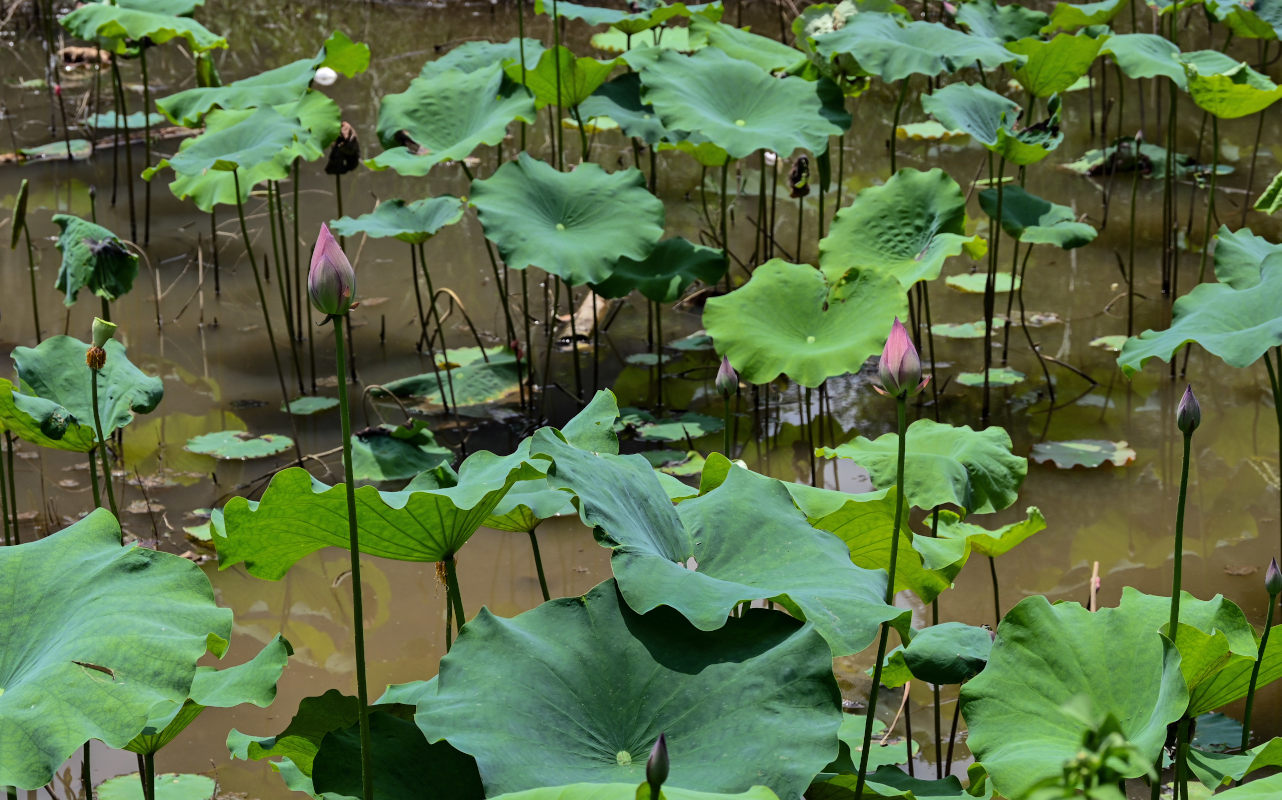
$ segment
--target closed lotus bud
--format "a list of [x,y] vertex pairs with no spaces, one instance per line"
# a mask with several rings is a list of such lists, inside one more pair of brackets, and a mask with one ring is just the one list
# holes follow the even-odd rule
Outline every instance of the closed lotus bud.
[[915,396],[926,386],[930,377],[922,378],[920,358],[905,328],[897,317],[894,322],[879,362],[880,387],[873,386],[880,393],[898,398]]
[[311,259],[308,278],[308,292],[313,305],[319,312],[328,316],[340,316],[346,314],[353,304],[355,277],[353,267],[326,225],[322,223]]
[[92,341],[94,346],[100,348],[105,347],[106,342],[112,339],[118,326],[112,322],[95,317],[92,326]]
[[1201,412],[1200,405],[1193,393],[1190,385],[1186,389],[1177,407],[1177,428],[1186,435],[1191,435],[1201,423]]
[[738,388],[739,380],[736,372],[731,365],[728,358],[723,356],[721,363],[716,375],[715,382],[716,389],[727,397],[735,392]]
[[646,779],[651,791],[651,798],[657,798],[662,785],[667,779],[669,772],[669,760],[665,736],[661,732],[653,748],[646,765]]
[[1280,570],[1276,559],[1272,559],[1266,573],[1265,582],[1266,590],[1271,598],[1276,598],[1282,591],[1282,570]]

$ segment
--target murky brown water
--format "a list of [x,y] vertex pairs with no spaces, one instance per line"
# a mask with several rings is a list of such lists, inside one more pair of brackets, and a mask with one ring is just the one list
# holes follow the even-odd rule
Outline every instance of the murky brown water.
[[[1009,429],[1021,454],[1041,437],[1126,440],[1138,455],[1129,467],[1066,471],[1033,464],[1017,506],[993,519],[1006,522],[1028,505],[1040,506],[1050,527],[998,562],[1004,608],[1030,593],[1084,602],[1094,562],[1099,562],[1102,604],[1115,604],[1124,585],[1168,593],[1179,454],[1172,409],[1183,386],[1156,364],[1128,383],[1116,369],[1113,354],[1089,345],[1095,337],[1125,332],[1125,285],[1117,264],[1127,251],[1128,176],[1117,180],[1105,229],[1094,243],[1072,254],[1044,248],[1032,254],[1026,297],[1031,311],[1054,313],[1059,323],[1033,329],[1042,349],[1082,373],[1051,366],[1061,407],[1047,418],[1041,373],[1018,330],[1011,335],[1010,364],[1031,377],[1023,385],[995,392],[994,422]],[[177,552],[193,548],[182,532],[189,510],[215,505],[271,469],[271,460],[227,464],[181,449],[192,435],[242,425],[252,432],[290,433],[259,312],[233,213],[218,213],[221,294],[214,294],[207,247],[203,293],[197,279],[198,238],[208,242],[209,220],[173,198],[160,178],[153,188],[152,239],[138,285],[112,308],[134,361],[165,378],[166,397],[156,413],[137,420],[125,433],[126,469],[171,479],[147,491],[164,512],[124,515],[127,530]],[[1205,414],[1196,438],[1186,537],[1185,588],[1203,599],[1224,592],[1259,625],[1264,617],[1263,568],[1279,548],[1277,433],[1263,366],[1238,371],[1196,351],[1187,365]],[[221,603],[236,611],[237,629],[228,663],[242,660],[280,631],[296,648],[272,709],[210,710],[158,759],[160,771],[216,771],[223,788],[268,798],[289,794],[263,763],[229,762],[223,740],[229,727],[266,735],[283,729],[302,698],[334,687],[354,693],[345,553],[329,550],[304,559],[279,583],[207,567]],[[422,64],[462,40],[516,36],[516,9],[503,5],[430,9],[345,3],[268,3],[212,1],[199,18],[233,42],[219,64],[225,81],[313,53],[331,30],[341,29],[374,49],[370,71],[329,89],[371,154],[379,96],[402,90]],[[52,213],[90,214],[88,187],[96,187],[98,221],[123,234],[129,230],[124,188],[111,206],[111,152],[102,150],[91,161],[0,167],[0,195],[8,209],[22,177],[34,184],[29,220],[40,262],[40,315],[45,333],[86,335],[99,303],[86,295],[68,310],[52,286],[59,264]],[[371,685],[431,677],[444,648],[444,594],[432,565],[366,560]],[[405,246],[393,240],[349,241],[366,304],[353,316],[360,380],[377,383],[430,369],[414,347],[418,331]],[[536,606],[541,599],[524,536],[482,530],[459,557],[463,600],[470,616],[483,604],[506,616]],[[489,344],[502,339],[503,323],[478,225],[471,215],[426,244],[435,282],[457,291]],[[1091,105],[1085,92],[1067,98],[1062,148],[1028,173],[1028,191],[1074,207],[1098,226],[1108,182],[1083,179],[1054,168],[1093,145],[1088,128]],[[45,94],[14,83],[42,76],[38,39],[9,31],[0,61],[12,138],[24,146],[50,140]],[[18,471],[19,509],[73,517],[91,504],[76,458],[24,448]],[[579,594],[609,575],[607,555],[576,522],[560,521],[539,529],[552,592]],[[846,138],[846,197],[887,177],[885,147],[894,96],[882,87],[856,100],[855,127]],[[1136,331],[1165,324],[1158,269],[1161,183],[1141,180],[1137,217],[1139,276]],[[361,170],[344,179],[345,211],[363,214],[379,199],[467,192],[461,170],[442,166],[430,181]],[[645,400],[646,368],[621,367],[620,356],[645,350],[646,307],[634,303],[619,314],[603,346],[602,386],[616,386],[623,404]],[[882,434],[892,425],[891,407],[854,377],[831,382],[832,424],[820,444]],[[783,392],[782,413],[759,450],[749,446],[744,456],[777,478],[809,480],[794,387]],[[4,359],[13,345],[34,343],[25,257],[0,249],[0,335]],[[663,156],[659,192],[667,205],[668,234],[700,238],[699,171],[684,155]],[[1221,184],[1220,217],[1237,228],[1255,121],[1221,124],[1223,160],[1238,170]],[[987,566],[976,558],[941,602],[941,618],[991,624],[994,616]],[[967,189],[984,165],[980,147],[900,142],[899,167],[943,167]],[[309,242],[318,223],[334,217],[333,182],[316,163],[302,168],[302,231]],[[933,296],[935,322],[982,320],[982,299],[938,286]],[[190,67],[171,47],[152,61],[154,97],[185,87]],[[944,421],[977,424],[979,390],[948,383],[942,395]],[[323,452],[338,444],[337,417],[297,417],[303,452]],[[710,368],[665,388],[670,404],[721,409],[709,396]],[[1282,117],[1274,110],[1266,118],[1255,188],[1277,170]],[[936,340],[942,376],[953,363],[979,370],[982,342]],[[755,197],[746,193],[735,206],[732,233],[737,250],[751,251]],[[1282,733],[1282,688],[1261,692],[1258,735]],[[632,163],[629,143],[607,133],[594,144],[593,159],[611,168]],[[518,436],[495,422],[471,436],[470,447],[510,448]],[[861,478],[848,464],[819,463],[825,483],[851,490]],[[698,311],[675,309],[664,316],[668,338],[699,328]],[[136,768],[130,754],[97,755],[96,780]],[[259,255],[268,249],[263,201],[248,207]],[[914,727],[923,744],[929,739],[925,692],[914,694]],[[774,12],[748,6],[744,17],[771,35],[778,29]],[[780,202],[780,242],[795,239],[795,204]],[[817,206],[806,206],[804,258],[813,259]],[[858,674],[872,657],[843,660],[839,670],[863,693]],[[316,342],[320,375],[333,375],[328,332]],[[1197,255],[1184,253],[1180,286],[1196,280]],[[1182,114],[1181,138],[1192,148],[1200,120]],[[1279,223],[1253,214],[1255,232],[1278,239]],[[530,149],[547,150],[547,124],[530,128]],[[1203,191],[1198,190],[1192,244],[1200,247]],[[75,100],[86,91],[83,76],[67,75],[67,89]],[[530,15],[529,34],[548,38],[548,20]],[[499,154],[483,149],[478,174],[491,172]],[[589,52],[583,29],[569,25],[576,51]],[[460,326],[450,329],[451,345],[466,346],[470,335]],[[965,273],[970,262],[951,260],[944,274]],[[160,283],[162,327],[157,328],[154,280]],[[569,360],[558,355],[556,368],[570,382]],[[925,119],[911,100],[904,121]],[[131,485],[120,504],[144,499]],[[745,191],[755,192],[756,172],[744,176]],[[1181,218],[1193,188],[1181,186]],[[26,523],[23,536],[32,537],[43,519]],[[972,198],[970,214],[983,227],[985,219]]]

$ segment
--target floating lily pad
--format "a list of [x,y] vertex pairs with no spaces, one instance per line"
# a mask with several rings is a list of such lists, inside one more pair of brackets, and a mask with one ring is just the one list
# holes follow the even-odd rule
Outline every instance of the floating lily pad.
[[[896,138],[901,140],[922,141],[936,141],[945,142],[968,138],[969,134],[964,131],[950,129],[933,120],[921,122],[902,124],[896,128]],[[974,4],[967,4],[968,7]]]
[[1033,445],[1029,458],[1038,463],[1048,463],[1062,469],[1068,469],[1076,467],[1094,468],[1109,464],[1116,466],[1124,466],[1134,461],[1137,452],[1124,441],[1083,439],[1051,442],[1040,442]]
[[[936,323],[931,326],[932,335],[939,337],[957,339],[981,339],[985,337],[985,324],[983,320],[973,322],[961,323]],[[999,330],[1006,324],[1004,319],[993,319],[993,330]]]
[[448,448],[437,443],[426,423],[416,419],[407,426],[396,426],[384,424],[354,433],[352,437],[352,468],[356,482],[404,480],[452,460],[453,452]]
[[297,415],[312,415],[338,407],[339,403],[336,398],[317,396],[303,396],[290,400],[288,406],[282,404],[281,411]]
[[127,247],[115,233],[94,223],[67,214],[55,214],[52,219],[61,232],[56,245],[62,253],[62,260],[55,287],[64,293],[64,306],[74,306],[80,288],[85,288],[107,301],[114,301],[130,291],[137,276],[139,256]]
[[93,154],[93,144],[85,139],[72,139],[52,142],[40,145],[23,147],[17,150],[17,154],[25,159],[50,161],[67,160],[75,161],[88,159]]
[[84,124],[89,127],[105,130],[122,130],[126,128],[132,131],[141,130],[148,124],[153,127],[159,126],[167,123],[167,119],[161,114],[153,112],[144,117],[143,112],[139,111],[126,115],[122,118],[115,110],[91,115],[86,118]]
[[375,238],[394,237],[401,241],[413,244],[428,240],[446,226],[454,224],[463,219],[464,207],[462,201],[454,197],[446,195],[426,198],[408,203],[399,199],[391,199],[381,202],[374,211],[356,218],[344,217],[330,222],[331,230],[339,236],[354,236],[362,233]]
[[[452,407],[468,408],[501,402],[517,391],[518,369],[515,353],[507,348],[486,349],[484,357],[480,348],[468,347],[450,349],[447,353],[449,362],[440,361],[441,353],[435,355],[438,359],[437,372],[429,372],[383,383],[383,389],[398,397],[411,397],[418,400],[426,407],[439,407],[444,400]],[[380,396],[376,390],[374,396]]]
[[278,434],[265,434],[256,437],[237,429],[210,433],[195,437],[187,442],[185,449],[194,453],[212,456],[222,460],[244,460],[268,457],[285,451],[293,446],[293,440],[286,436]]
[[[1024,381],[1026,377],[1024,373],[1009,367],[989,368],[988,373],[988,382],[989,386],[1004,387],[1015,385]],[[972,387],[983,387],[985,382],[984,372],[962,372],[957,374],[955,378],[956,382],[962,385]]]
[[[965,294],[984,294],[987,280],[987,274],[980,272],[949,276],[945,281],[946,285]],[[994,291],[999,294],[1012,291],[1012,279],[1010,273],[997,273],[994,282],[995,286]],[[1018,289],[1021,284],[1020,278],[1015,276],[1013,284],[1014,289]]]
[[667,343],[666,347],[682,351],[700,351],[713,349],[713,339],[704,331],[700,330],[680,339],[674,340]]
[[[1062,165],[1063,169],[1082,175],[1106,176],[1111,172],[1123,173],[1138,170],[1144,178],[1157,180],[1162,179],[1166,171],[1166,150],[1158,145],[1142,142],[1137,150],[1131,137],[1125,137],[1115,141],[1105,149],[1092,149],[1076,160]],[[1210,173],[1210,166],[1200,164],[1187,154],[1175,153],[1173,162],[1176,178],[1196,178]],[[1220,164],[1218,175],[1232,174],[1233,169],[1230,165]]]
[[[154,776],[154,800],[212,800],[215,794],[217,785],[214,779],[204,775],[167,773]],[[144,796],[138,773],[129,773],[104,781],[95,788],[95,795],[102,800],[143,800]]]
[[623,408],[617,426],[617,430],[630,429],[635,430],[640,439],[654,441],[683,441],[697,438],[719,432],[724,429],[724,422],[721,418],[690,412],[685,412],[673,418],[665,419],[656,418],[647,411],[633,408]]
[[624,362],[630,365],[652,367],[659,364],[668,363],[676,357],[670,354],[640,353],[635,353],[625,357]]
[[1114,353],[1119,352],[1127,339],[1126,335],[1107,335],[1091,339],[1090,346],[1099,348]]

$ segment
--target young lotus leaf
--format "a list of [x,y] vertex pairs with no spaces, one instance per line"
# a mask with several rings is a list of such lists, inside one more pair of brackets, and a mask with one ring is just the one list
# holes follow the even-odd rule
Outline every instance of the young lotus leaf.
[[92,424],[82,424],[66,409],[55,401],[20,393],[8,379],[0,379],[0,428],[41,447],[79,452],[89,452],[96,446],[96,434]]
[[736,59],[715,48],[707,48],[687,57],[667,50],[640,70],[643,101],[653,106],[666,128],[698,134],[726,151],[733,158],[743,158],[763,148],[788,158],[799,148],[818,154],[826,148],[829,136],[840,135],[850,126],[850,117],[835,85],[825,79],[815,82],[796,77],[776,78],[755,63]]
[[670,133],[652,107],[642,102],[640,76],[635,72],[627,72],[600,86],[594,93],[580,104],[580,113],[584,120],[605,117],[617,123],[625,135],[642,141],[653,147],[666,138],[680,140],[686,135],[682,132]]
[[294,442],[287,436],[279,434],[264,434],[260,436],[252,436],[244,430],[227,430],[200,435],[190,439],[185,446],[188,451],[199,454],[212,456],[222,460],[242,460],[262,458],[278,454],[292,447]]
[[1022,57],[1007,50],[998,42],[983,36],[971,35],[936,22],[915,21],[904,23],[895,15],[880,13],[858,13],[842,29],[815,37],[818,52],[825,57],[850,56],[865,74],[874,75],[889,83],[902,80],[912,75],[935,76],[945,72],[950,73],[979,64],[984,69],[993,69],[1012,62],[1022,62]]
[[75,37],[89,41],[96,41],[107,51],[120,55],[130,54],[132,48],[145,39],[156,45],[163,44],[173,39],[184,39],[194,54],[229,46],[226,39],[213,33],[193,19],[160,12],[104,3],[86,3],[59,19],[60,25]]
[[1057,2],[1051,12],[1048,24],[1044,32],[1052,32],[1064,30],[1073,30],[1085,27],[1109,24],[1127,4],[1128,0],[1098,0],[1094,2],[1078,3]]
[[958,9],[956,15],[957,22],[968,29],[972,34],[1001,42],[1009,42],[1035,35],[1050,22],[1050,17],[1044,12],[1028,8],[1015,3],[999,6],[992,0],[979,0],[963,4]]
[[[1009,434],[999,426],[976,431],[967,426],[951,426],[920,418],[907,428],[904,496],[912,506],[928,510],[950,504],[970,513],[989,513],[1001,510],[1015,502],[1019,487],[1027,474],[1027,460],[1012,454]],[[898,434],[887,433],[873,441],[861,436],[836,448],[821,448],[816,452],[825,457],[850,459],[867,471],[874,487],[886,487],[894,484],[898,449]]]
[[[500,795],[492,800],[635,800],[640,797],[646,800],[650,797],[648,784],[643,782],[638,785],[627,783],[581,783],[532,789]],[[659,796],[659,800],[778,800],[778,796],[767,787],[757,785],[741,793],[704,792],[663,785]]]
[[[886,574],[853,565],[846,547],[836,538],[812,528],[780,482],[742,469],[730,469],[721,486],[674,509],[648,462],[640,456],[591,455],[564,442],[549,428],[536,433],[530,454],[552,459],[548,484],[574,493],[583,523],[595,529],[598,541],[612,550],[611,566],[628,605],[641,614],[664,605],[676,610],[702,631],[718,630],[740,602],[771,598],[813,624],[837,656],[857,652],[871,643],[883,621],[907,624],[900,611],[883,603]],[[693,558],[694,569],[684,566]]]
[[[1188,702],[1188,691],[1181,676],[1178,652],[1151,627],[1143,615],[1111,607],[1091,613],[1076,603],[1051,604],[1040,595],[1024,599],[1006,614],[998,629],[986,669],[961,688],[961,710],[969,729],[968,746],[988,770],[996,791],[1007,797],[1021,797],[1041,779],[1060,774],[1064,764],[1078,754],[1085,734],[1093,728],[1089,718],[1111,716],[1146,763],[1151,764],[1161,752],[1169,724],[1180,718]],[[1088,709],[1088,717],[1073,711],[1075,703]]]
[[68,308],[74,305],[81,287],[108,301],[115,301],[130,291],[137,276],[139,256],[127,248],[116,234],[102,226],[67,214],[55,214],[51,220],[59,226],[61,232],[56,244],[63,256],[55,287],[65,294],[64,303]]
[[506,76],[501,66],[496,64],[472,72],[448,71],[413,79],[405,92],[383,96],[379,110],[377,135],[385,151],[366,163],[374,169],[391,168],[404,176],[425,176],[436,164],[463,160],[481,145],[493,145],[502,141],[510,123],[519,120],[531,123],[537,119],[533,100],[526,89]]
[[1282,88],[1265,75],[1253,69],[1244,62],[1235,62],[1216,51],[1200,51],[1184,54],[1182,58],[1186,65],[1189,95],[1200,108],[1222,119],[1232,119],[1250,115],[1262,111],[1282,97]]
[[1047,103],[1052,115],[1050,119],[1025,128],[1015,129],[1021,113],[1017,103],[981,86],[956,82],[921,97],[923,110],[933,115],[946,127],[968,133],[991,151],[1018,165],[1032,164],[1044,158],[1059,145],[1063,137],[1059,129],[1059,103],[1056,97]]
[[461,220],[463,215],[463,202],[455,197],[446,195],[438,197],[430,197],[408,203],[399,199],[391,199],[381,202],[374,211],[356,218],[344,217],[330,222],[331,231],[340,236],[354,236],[362,233],[375,238],[394,237],[401,241],[413,244],[428,240],[446,226],[454,224]]
[[573,172],[565,173],[522,152],[517,161],[505,163],[490,178],[473,182],[473,202],[487,237],[496,244],[508,268],[521,269],[536,265],[574,285],[601,282],[609,276],[619,258],[641,261],[648,257],[662,236],[665,214],[662,201],[645,190],[645,178],[635,167],[611,174],[592,163],[581,164]]
[[775,73],[795,74],[794,69],[806,60],[805,54],[777,39],[761,35],[700,16],[693,16],[690,23],[691,32],[706,39],[709,45],[718,49],[735,59],[754,63],[768,72]]
[[[76,420],[91,424],[93,417],[91,374],[83,359],[91,345],[69,336],[57,336],[46,339],[35,348],[15,347],[12,354],[20,385],[25,393],[59,404]],[[130,423],[134,413],[151,413],[162,399],[164,391],[161,379],[146,375],[127,359],[124,345],[113,339],[105,345],[107,357],[104,368],[98,372],[99,410],[104,437]]]
[[1238,290],[1250,288],[1260,282],[1262,264],[1267,257],[1282,250],[1282,245],[1275,244],[1245,228],[1232,232],[1223,224],[1217,233],[1214,254],[1214,270],[1218,281]]
[[[213,800],[216,793],[217,785],[214,779],[205,775],[168,773],[154,776],[154,800]],[[145,800],[139,774],[135,772],[115,777],[104,781],[95,788],[95,796],[100,800]]]
[[1257,770],[1268,767],[1282,767],[1282,738],[1274,738],[1266,743],[1234,755],[1221,752],[1209,752],[1193,747],[1188,754],[1188,769],[1197,779],[1210,789],[1217,789],[1235,782],[1239,782],[1247,775]]
[[509,620],[483,609],[469,622],[441,663],[436,696],[419,703],[416,721],[430,742],[444,740],[476,758],[488,796],[575,782],[636,784],[644,780],[646,757],[661,732],[666,738],[672,768],[665,785],[707,792],[739,792],[761,784],[783,797],[799,797],[814,776],[836,755],[841,712],[828,647],[813,627],[774,612],[755,609],[712,632],[700,631],[667,607],[641,615],[624,603],[612,579],[579,598],[556,599]]
[[[457,552],[485,520],[499,500],[516,481],[538,477],[543,474],[515,456],[502,457],[480,450],[461,464],[458,485],[441,489],[380,492],[370,485],[355,488],[358,524],[361,528],[361,552],[369,555],[414,562],[437,562]],[[219,554],[221,570],[243,561],[251,575],[274,581],[284,576],[291,565],[308,554],[327,546],[347,548],[349,544],[345,489],[341,484],[331,487],[313,478],[305,469],[294,467],[276,473],[258,502],[235,496],[213,520],[214,544]]]
[[914,677],[932,684],[961,684],[979,674],[986,666],[993,644],[993,635],[989,630],[956,622],[946,622],[925,628],[914,635],[902,652],[904,662]]
[[689,287],[697,281],[710,285],[721,279],[726,270],[725,255],[718,249],[694,244],[680,236],[660,242],[646,259],[639,261],[628,258],[621,258],[607,279],[592,286],[595,293],[606,298],[623,297],[635,289],[648,299],[658,303],[672,303],[679,299]]
[[1034,444],[1030,453],[1030,459],[1037,463],[1049,463],[1058,468],[1067,469],[1078,467],[1095,468],[1108,464],[1120,467],[1131,463],[1136,458],[1136,451],[1128,446],[1127,441],[1118,441],[1087,439],[1076,440],[1041,442]]
[[487,68],[496,63],[519,62],[524,48],[525,65],[529,70],[536,65],[546,48],[539,40],[527,38],[522,41],[514,38],[505,42],[479,41],[466,42],[452,49],[442,57],[426,62],[418,75],[424,78],[431,78],[450,70],[469,73]]
[[450,449],[437,443],[425,421],[416,419],[406,426],[381,425],[355,432],[352,437],[352,467],[355,481],[361,482],[404,480],[453,460],[453,454]]
[[382,385],[387,392],[399,397],[411,397],[417,399],[425,409],[440,406],[444,397],[451,407],[471,408],[499,402],[516,391],[519,373],[515,353],[508,348],[486,349],[484,357],[480,348],[452,348],[448,352],[449,363],[438,362],[439,379],[435,371],[390,381]]
[[[535,109],[541,109],[549,105],[558,105],[568,108],[577,106],[585,100],[604,83],[619,62],[615,60],[602,61],[589,57],[576,57],[567,47],[561,47],[543,51],[534,67],[524,70],[525,86],[534,95]],[[522,76],[522,65],[518,62],[506,62],[504,69],[509,79],[519,84]]]
[[839,298],[822,273],[810,266],[773,259],[757,267],[748,283],[727,295],[710,298],[705,305],[703,323],[721,355],[727,356],[743,379],[750,383],[769,383],[782,373],[803,386],[816,387],[829,377],[857,372],[869,357],[880,352],[894,318],[906,316],[907,302],[901,283],[892,275],[868,270],[847,272],[841,279]]
[[[1073,210],[1067,206],[1056,204],[1029,193],[1019,186],[1009,186],[1002,189],[1001,222],[1003,230],[1011,237],[1026,244],[1050,244],[1066,250],[1083,246],[1094,240],[1098,233],[1094,227],[1086,223],[1078,222]],[[979,203],[984,212],[991,217],[997,215],[998,191],[990,188],[979,191]]]
[[197,661],[210,647],[220,654],[231,632],[232,612],[216,607],[209,581],[197,565],[176,556],[138,547],[120,547],[120,527],[108,511],[96,510],[79,522],[51,536],[19,546],[0,548],[0,584],[27,601],[22,614],[0,616],[0,637],[6,644],[0,651],[0,713],[0,783],[32,790],[49,782],[67,757],[91,738],[121,748],[143,729],[151,710],[164,701],[182,704],[192,686]]
[[966,202],[957,183],[939,168],[923,172],[907,168],[899,171],[880,187],[870,187],[860,191],[852,203],[837,212],[828,235],[819,244],[821,269],[830,282],[839,283],[852,267],[859,267],[861,275],[870,272],[894,276],[903,287],[910,287],[919,280],[931,280],[938,277],[946,259],[958,255],[977,238],[965,234]]
[[1014,70],[1014,75],[1027,92],[1036,97],[1044,98],[1066,91],[1090,70],[1106,37],[1093,37],[1085,33],[1070,35],[1061,33],[1048,40],[1032,37],[1008,43],[1007,48],[1013,52],[1025,56],[1027,60]]
[[1168,362],[1185,343],[1195,342],[1231,366],[1246,367],[1258,360],[1270,347],[1282,344],[1282,253],[1274,253],[1265,258],[1260,267],[1260,282],[1252,286],[1238,290],[1224,283],[1202,283],[1174,302],[1171,328],[1161,331],[1147,330],[1139,336],[1128,339],[1118,357],[1118,364],[1128,377],[1139,371],[1149,358],[1156,357]]
[[1226,25],[1238,37],[1255,39],[1274,40],[1282,37],[1282,5],[1275,0],[1206,0],[1205,6],[1218,20]]
[[1182,89],[1187,89],[1187,80],[1184,66],[1180,59],[1180,49],[1163,36],[1145,33],[1112,34],[1101,47],[1100,54],[1112,56],[1117,65],[1127,77],[1138,79],[1164,76],[1171,79]]
[[[1005,525],[996,530],[990,530],[964,520],[954,512],[946,510],[939,511],[938,539],[930,542],[915,540],[914,546],[921,545],[924,550],[929,545],[934,551],[935,545],[950,541],[962,546],[969,550],[991,558],[1002,556],[1031,536],[1046,529],[1046,520],[1038,507],[1028,507],[1025,520]],[[948,558],[956,558],[956,554],[949,554]]]
[[197,127],[206,113],[214,108],[241,109],[290,103],[301,97],[307,90],[318,69],[327,66],[349,78],[368,68],[370,53],[368,45],[354,42],[342,32],[335,31],[327,40],[314,58],[300,60],[223,86],[193,88],[156,100],[156,107],[178,126]]

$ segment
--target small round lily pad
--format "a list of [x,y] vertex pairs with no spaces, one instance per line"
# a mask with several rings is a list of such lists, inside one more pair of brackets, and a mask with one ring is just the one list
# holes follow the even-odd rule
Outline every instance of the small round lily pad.
[[1136,451],[1128,446],[1126,441],[1115,442],[1107,440],[1083,439],[1075,440],[1036,443],[1030,452],[1030,459],[1038,463],[1049,463],[1056,467],[1063,469],[1078,467],[1094,468],[1109,464],[1120,467],[1131,463],[1136,458]]
[[[988,369],[989,386],[1010,386],[1022,382],[1026,377],[1024,373],[1008,367]],[[955,379],[957,383],[965,386],[980,387],[984,386],[984,372],[963,372],[958,374]]]
[[[192,774],[163,774],[155,776],[155,800],[208,800],[213,797],[216,789],[216,782],[208,776]],[[143,794],[138,773],[117,776],[104,782],[97,787],[96,793],[100,800],[143,800]]]
[[190,452],[207,455],[223,460],[242,460],[262,458],[278,454],[293,446],[293,441],[289,437],[279,434],[267,434],[255,437],[244,431],[230,430],[206,434],[192,438],[185,447]]
[[[981,272],[965,274],[946,277],[946,283],[949,287],[968,294],[984,294],[987,275]],[[995,293],[1004,293],[1019,288],[1020,284],[1018,277],[1016,277],[1012,288],[1012,280],[1010,274],[1000,273],[995,277]]]
[[281,411],[297,415],[310,415],[336,408],[339,404],[337,398],[318,396],[302,396],[289,401],[288,407],[282,404]]

